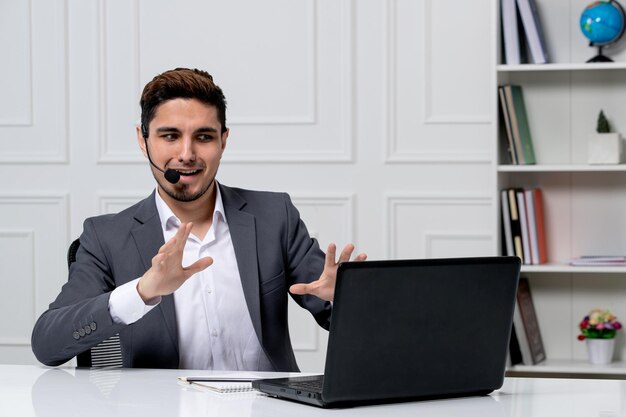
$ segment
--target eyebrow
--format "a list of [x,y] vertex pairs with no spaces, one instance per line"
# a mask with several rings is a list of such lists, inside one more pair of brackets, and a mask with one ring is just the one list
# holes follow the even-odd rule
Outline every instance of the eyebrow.
[[[180,129],[173,127],[163,126],[165,127],[160,127],[156,129],[157,134],[158,133],[171,132],[176,132],[180,133]],[[218,131],[217,129],[212,127],[206,126],[207,127],[202,127],[196,130],[194,133],[217,133]]]

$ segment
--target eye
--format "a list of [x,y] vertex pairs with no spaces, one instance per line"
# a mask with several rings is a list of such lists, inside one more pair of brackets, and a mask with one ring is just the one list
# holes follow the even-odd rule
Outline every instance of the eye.
[[213,136],[209,134],[200,134],[197,136],[197,140],[201,142],[209,142],[209,141],[213,140]]
[[178,134],[174,133],[165,133],[160,135],[160,138],[164,139],[168,141],[173,141],[177,139],[178,138]]

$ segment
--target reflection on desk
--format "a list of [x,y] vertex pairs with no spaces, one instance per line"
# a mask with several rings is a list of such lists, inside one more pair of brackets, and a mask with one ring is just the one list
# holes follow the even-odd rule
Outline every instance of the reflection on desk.
[[[596,380],[521,378],[507,378],[502,388],[488,396],[427,401],[349,408],[330,411],[267,397],[256,393],[219,394],[199,391],[177,382],[179,376],[211,374],[207,371],[122,369],[98,370],[12,365],[0,365],[0,416],[35,416],[39,417],[74,416],[139,416],[162,417],[221,416],[288,417],[327,416],[329,412],[336,416],[377,416],[384,415],[405,416],[424,415],[438,417],[457,415],[481,417],[556,417],[560,416],[577,417],[626,415],[626,380]],[[284,376],[289,374],[279,373],[259,373],[260,376]]]

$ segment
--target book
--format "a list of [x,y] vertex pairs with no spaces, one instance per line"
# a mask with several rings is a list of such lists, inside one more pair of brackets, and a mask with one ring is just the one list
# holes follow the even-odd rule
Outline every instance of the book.
[[[545,351],[533,302],[528,279],[521,276],[518,286],[516,304],[514,316],[514,323],[522,357],[525,364],[533,365],[541,362],[546,359]],[[516,329],[523,329],[518,331]]]
[[533,143],[522,90],[521,86],[507,84],[504,87],[514,140],[516,146],[518,161],[522,164],[536,164],[536,160]]
[[507,149],[510,163],[517,165],[518,163],[517,151],[515,146],[511,124],[509,112],[506,98],[504,90],[504,87],[500,86],[499,85],[498,90],[500,105],[500,113],[503,121],[506,140]]
[[516,0],[501,0],[501,12],[502,34],[505,61],[507,65],[517,65],[521,63],[521,57],[519,33],[518,22],[518,16]]
[[523,364],[523,360],[517,336],[517,333],[514,322],[512,325],[511,336],[509,342],[509,352],[507,360],[509,365],[513,366],[519,364]]
[[515,112],[512,90],[512,86],[507,84],[503,86],[506,103],[507,112],[510,124],[512,140],[515,151],[518,164],[526,164],[522,148],[521,140],[519,132],[517,116]]
[[570,265],[575,266],[626,266],[626,256],[612,255],[587,255],[573,258],[569,261]]
[[517,205],[516,190],[513,188],[507,190],[509,201],[509,206],[511,222],[511,231],[512,235],[513,243],[514,254],[523,260],[524,258],[521,230],[520,220]]
[[523,189],[516,189],[516,195],[518,206],[518,216],[519,214],[521,232],[523,249],[523,264],[533,264],[532,256],[529,243],[530,243],[528,223],[527,208],[525,198],[525,193]]
[[503,247],[503,251],[504,255],[511,256],[515,256],[515,253],[513,243],[513,238],[511,228],[511,219],[508,199],[507,190],[501,190],[501,209],[502,215],[503,237],[504,243]]
[[525,191],[527,207],[528,221],[531,253],[533,261],[533,264],[542,264],[547,262],[547,249],[545,235],[545,228],[543,210],[543,197],[540,187]]
[[548,56],[544,34],[540,20],[539,14],[535,0],[517,0],[517,4],[521,19],[524,32],[532,60],[533,63],[538,64],[543,64],[548,62]]
[[535,208],[534,195],[533,190],[524,190],[524,194],[526,205],[526,209],[528,228],[529,245],[531,256],[532,264],[540,264],[539,257],[538,244],[537,225],[535,215]]

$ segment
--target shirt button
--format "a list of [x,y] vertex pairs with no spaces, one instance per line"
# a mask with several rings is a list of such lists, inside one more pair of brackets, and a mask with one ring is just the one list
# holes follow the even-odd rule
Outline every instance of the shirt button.
[[212,290],[210,289],[208,289],[207,292],[208,294],[212,294]]
[[218,334],[217,330],[212,330],[211,334],[213,337],[217,337],[218,335]]

